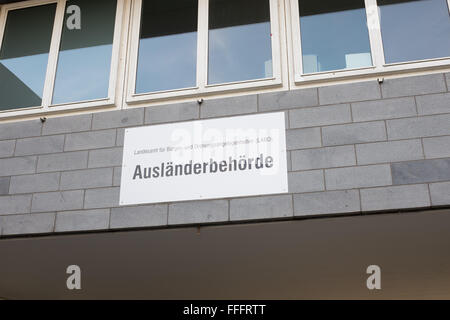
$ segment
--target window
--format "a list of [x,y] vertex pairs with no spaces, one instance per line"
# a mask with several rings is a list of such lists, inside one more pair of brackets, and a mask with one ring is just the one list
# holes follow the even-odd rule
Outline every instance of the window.
[[66,23],[63,27],[53,94],[53,104],[57,104],[99,99],[108,97],[108,92],[114,32],[114,23],[116,12],[117,0],[69,0],[66,4],[66,13],[71,5],[76,5],[81,9],[82,19],[82,24],[79,29],[69,29]]
[[15,10],[9,12],[4,31],[3,39],[0,54],[0,110],[4,110],[18,108],[26,108],[41,105],[42,101],[44,86],[52,32],[56,8],[56,4],[49,4],[40,6]]
[[299,11],[300,13],[300,25],[302,52],[303,72],[308,73],[365,67],[371,66],[372,64],[368,31],[367,26],[365,9],[363,0],[329,1],[305,0],[301,0]]
[[450,68],[450,0],[174,0],[27,0],[0,5],[0,118],[101,107],[127,108],[134,104],[186,99],[254,90],[261,92],[272,91],[320,81],[377,77],[389,74]]
[[387,63],[393,63],[446,57],[450,57],[450,18],[447,0],[416,0],[412,1],[386,0],[379,0],[381,28],[385,58]]
[[273,73],[272,66],[271,34],[270,23],[270,9],[268,0],[210,0],[209,10],[208,83],[213,84],[267,78],[271,78]]
[[296,82],[323,80],[356,75],[387,72],[395,72],[415,68],[429,68],[450,64],[450,17],[449,0],[347,0],[337,1],[291,0],[291,10],[293,45],[293,53]]
[[196,87],[197,36],[198,12],[197,0],[181,0],[175,1],[159,0],[153,1],[143,1],[140,28],[138,63],[136,86],[136,93],[142,93]]
[[134,9],[130,57],[130,69],[128,85],[128,102],[132,103],[144,100],[254,87],[279,85],[281,81],[281,72],[278,17],[278,0],[174,0],[169,2],[161,0],[135,0]]
[[20,2],[1,6],[0,23],[0,111],[17,112],[25,108],[38,112],[109,104],[113,104],[114,96],[115,78],[118,56],[118,44],[115,40],[119,33],[118,11],[121,7],[116,0],[55,0],[51,1]]

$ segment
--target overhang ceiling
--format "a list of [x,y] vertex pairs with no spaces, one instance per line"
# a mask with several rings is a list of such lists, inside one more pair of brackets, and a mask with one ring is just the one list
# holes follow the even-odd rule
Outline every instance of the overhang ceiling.
[[[202,227],[199,232],[195,227],[154,230],[81,234],[0,240],[0,297],[11,299],[33,298],[38,299],[60,298],[69,299],[295,299],[316,298],[332,299],[351,298],[385,299],[396,298],[421,298],[450,299],[450,209],[434,211],[323,218],[292,221]],[[66,290],[66,267],[72,264],[80,265],[82,290],[78,292]],[[366,287],[366,267],[373,264],[380,265],[382,274],[380,291],[369,291]]]

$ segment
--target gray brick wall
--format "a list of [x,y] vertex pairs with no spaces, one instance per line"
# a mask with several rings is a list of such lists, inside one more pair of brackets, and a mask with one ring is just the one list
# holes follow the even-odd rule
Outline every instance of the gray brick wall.
[[[129,109],[71,116],[49,116],[44,124],[38,119],[19,122],[0,123],[0,236],[140,228],[158,228],[176,225],[241,222],[341,214],[361,214],[369,212],[394,211],[450,206],[450,74],[440,74],[387,79],[381,85],[376,81],[369,81],[217,99],[206,98],[201,106],[195,101]],[[287,116],[287,135],[289,193],[277,195],[118,207],[124,129],[128,127],[273,111],[285,111]]]

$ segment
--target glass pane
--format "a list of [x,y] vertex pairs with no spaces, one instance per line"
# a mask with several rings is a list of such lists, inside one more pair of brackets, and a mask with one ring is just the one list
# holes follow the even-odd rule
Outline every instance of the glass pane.
[[208,83],[212,84],[266,78],[272,77],[272,59],[270,13],[269,0],[209,0],[209,62]]
[[8,13],[0,55],[0,110],[31,107],[41,105],[51,39],[56,8],[56,4],[50,4],[10,11]]
[[142,4],[142,10],[137,72],[135,93],[143,93],[185,88],[196,86],[197,35],[197,25],[198,7],[197,0],[176,0],[172,1],[156,0],[144,0]]
[[300,16],[300,24],[303,66],[303,74],[335,70],[359,68],[371,66],[372,62],[366,15],[365,11],[364,0],[345,0],[341,1],[329,0],[325,1],[309,0],[299,0]]
[[[66,7],[66,13],[63,28],[52,103],[57,104],[104,98],[108,98],[108,92],[110,73],[116,9],[116,0],[68,0]],[[79,7],[79,24],[77,27],[77,11],[67,10],[72,5]]]
[[437,0],[391,1],[383,0],[378,2],[380,9],[381,29],[386,63],[392,63],[446,57],[450,57],[450,18],[447,0]]

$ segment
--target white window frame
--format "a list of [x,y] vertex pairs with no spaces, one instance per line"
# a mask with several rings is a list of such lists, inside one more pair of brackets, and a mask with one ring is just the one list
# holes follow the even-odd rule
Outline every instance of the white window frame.
[[142,0],[134,0],[132,6],[132,15],[131,36],[129,49],[127,87],[126,103],[133,104],[145,101],[158,101],[170,98],[178,98],[204,95],[216,93],[223,93],[244,90],[257,89],[282,85],[282,69],[280,27],[281,29],[279,16],[280,12],[281,0],[269,0],[270,4],[270,12],[272,56],[272,60],[273,76],[268,78],[250,80],[226,83],[212,84],[207,84],[208,72],[208,36],[209,0],[198,0],[197,52],[196,77],[197,84],[194,87],[144,93],[135,93],[137,73],[137,67],[139,44]]
[[66,0],[32,0],[2,5],[0,8],[0,48],[1,48],[8,12],[14,10],[55,3],[57,4],[55,15],[48,60],[41,105],[25,108],[4,110],[0,110],[0,118],[6,118],[34,114],[44,114],[57,111],[75,110],[103,106],[111,106],[115,105],[116,99],[116,86],[118,75],[119,56],[122,27],[122,17],[124,9],[124,0],[117,0],[115,23],[112,50],[108,95],[106,98],[69,102],[71,103],[51,104],[56,74],[63,25],[65,21],[65,16]]
[[[290,9],[291,31],[291,46],[294,71],[294,85],[299,85],[307,83],[317,82],[332,81],[336,79],[359,78],[362,76],[373,76],[395,74],[401,73],[407,71],[416,71],[447,68],[450,66],[450,57],[446,57],[431,59],[393,63],[389,64],[385,62],[378,5],[376,0],[365,0],[365,6],[372,59],[372,66],[352,69],[344,69],[312,73],[305,74],[303,73],[299,6],[302,0],[290,0],[289,11]],[[447,1],[450,14],[450,0]]]

